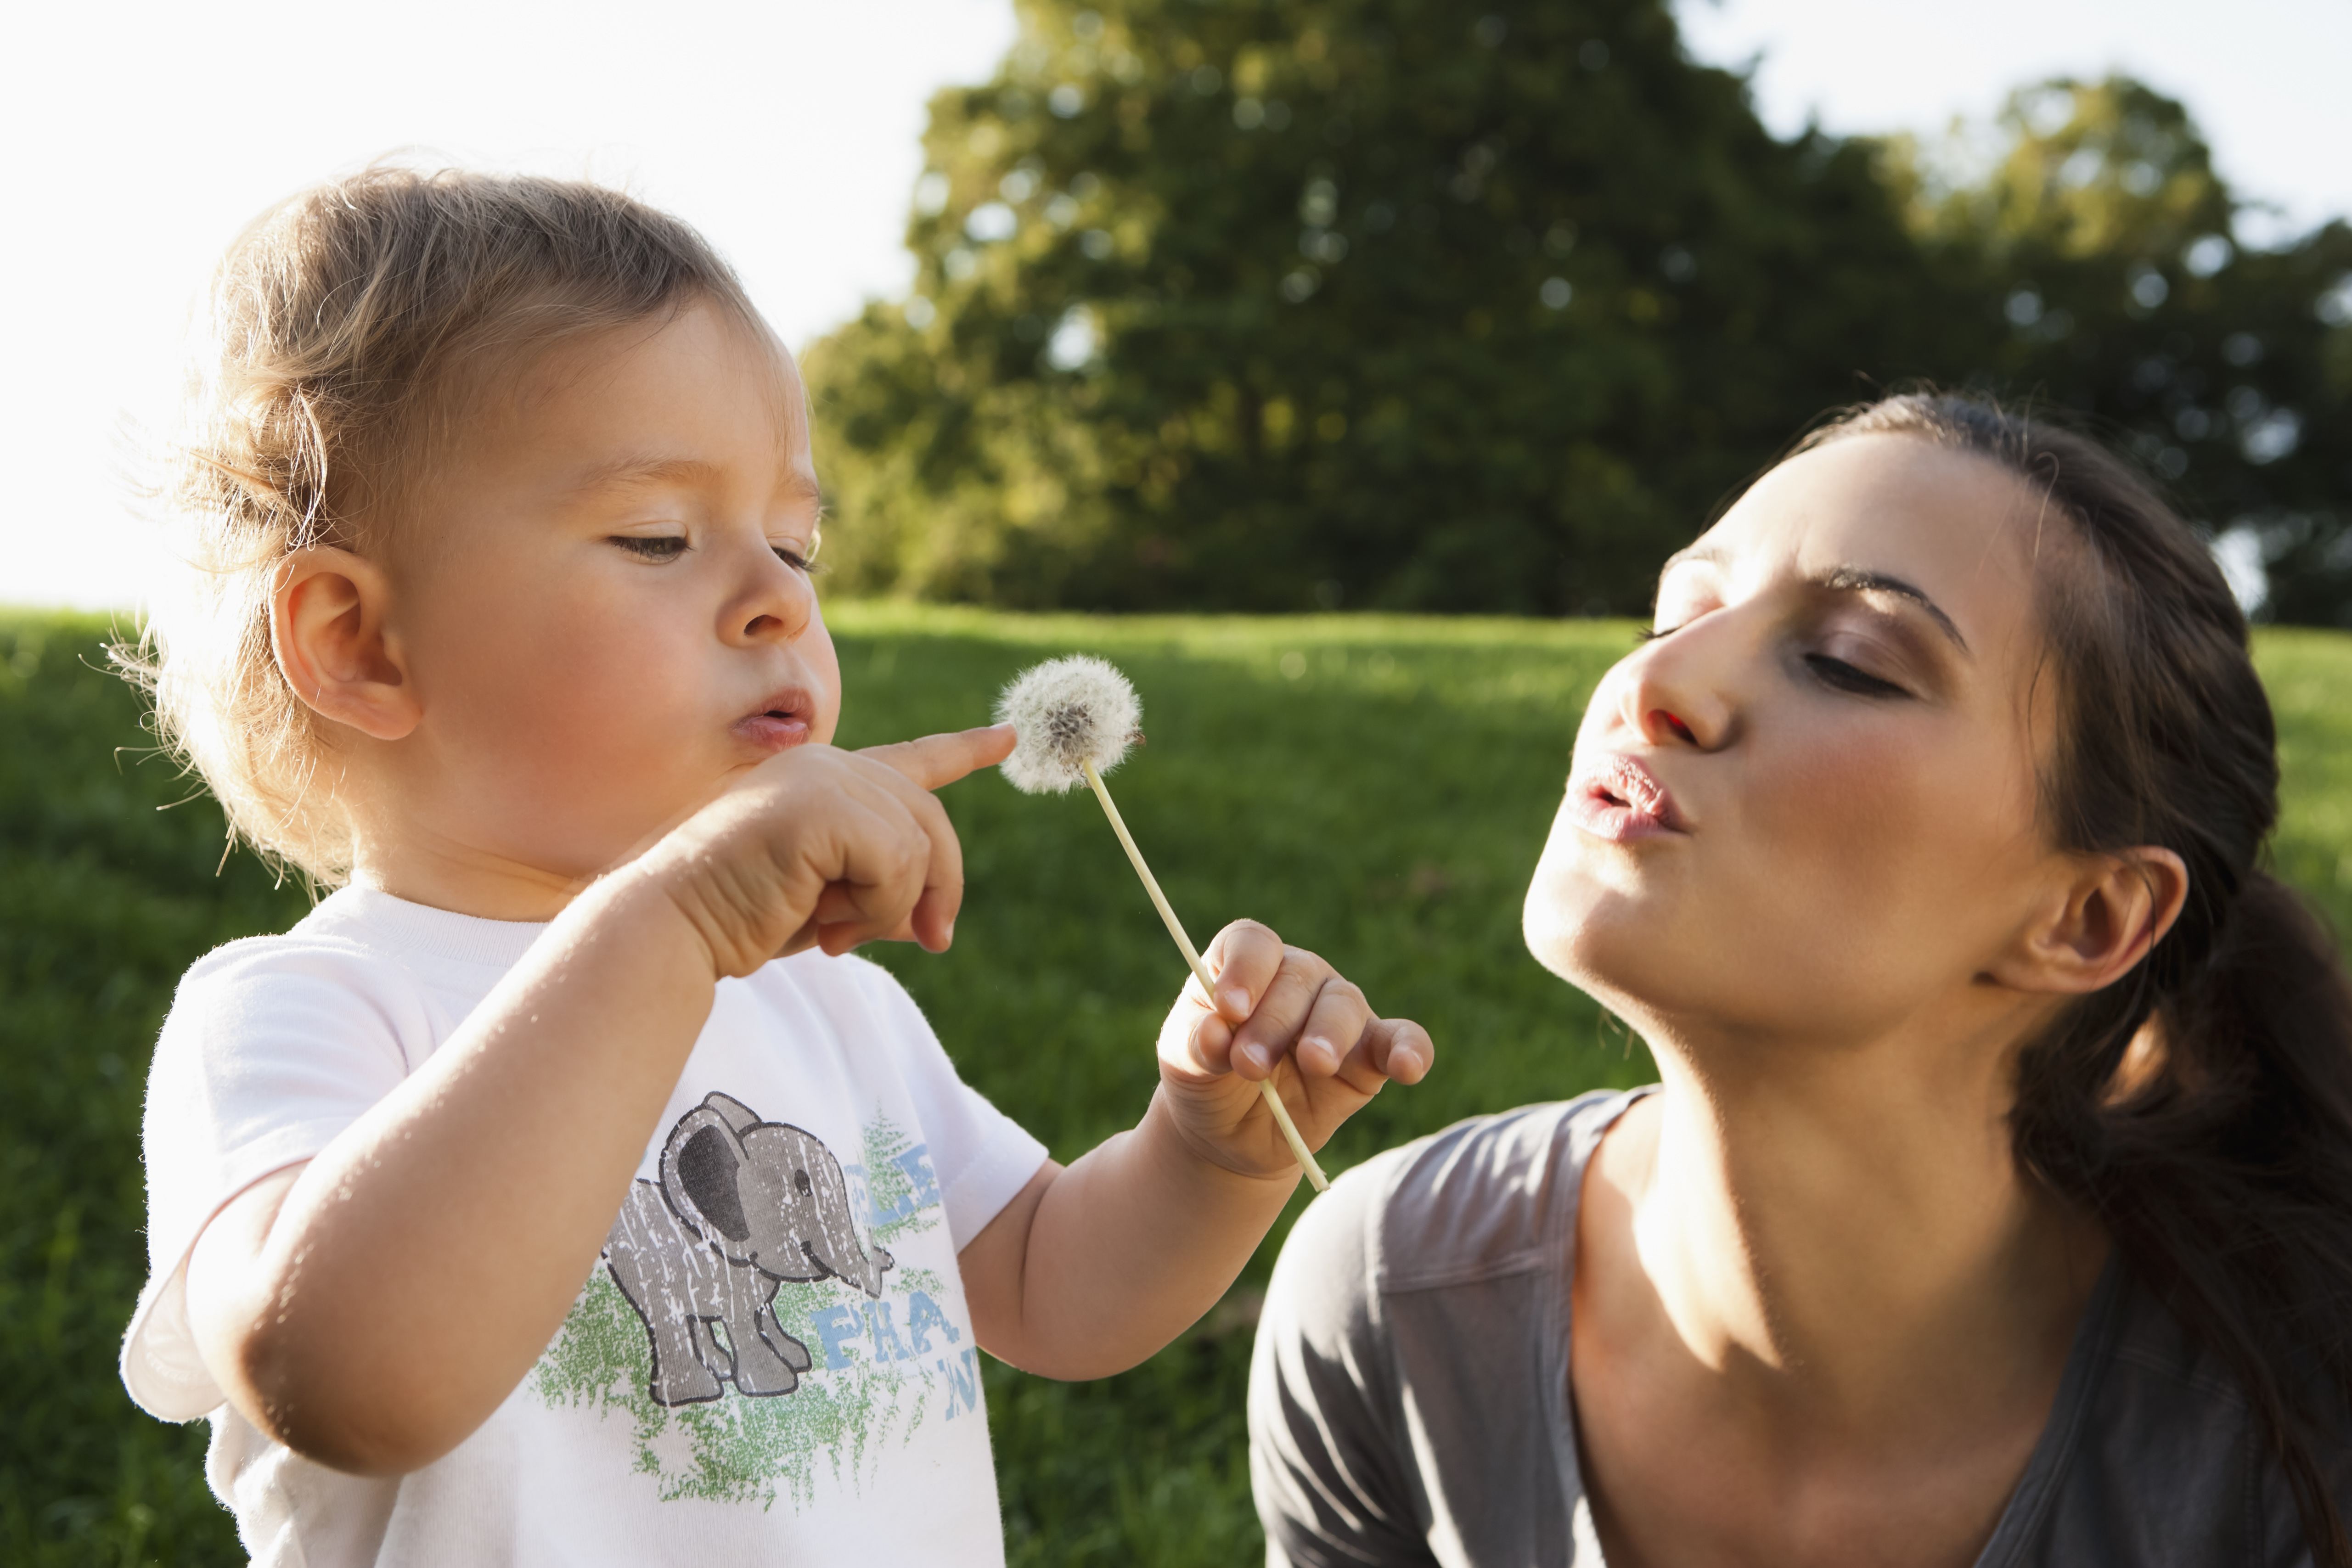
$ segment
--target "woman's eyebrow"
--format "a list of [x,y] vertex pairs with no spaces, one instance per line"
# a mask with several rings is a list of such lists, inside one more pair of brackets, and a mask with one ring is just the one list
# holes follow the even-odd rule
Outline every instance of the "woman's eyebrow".
[[1905,580],[1885,573],[1855,567],[1839,567],[1816,576],[1812,580],[1822,589],[1843,592],[1881,592],[1893,594],[1918,605],[1958,650],[1972,658],[1972,652],[1955,622],[1923,590]]
[[[1972,659],[1972,652],[1954,621],[1921,589],[1903,578],[1864,568],[1847,566],[1829,570],[1809,580],[1817,587],[1834,592],[1889,592],[1916,604],[1959,651]],[[1670,555],[1661,570],[1661,580],[1676,567],[1687,564],[1711,564],[1720,567],[1727,564],[1726,553],[1713,547],[1699,544]]]

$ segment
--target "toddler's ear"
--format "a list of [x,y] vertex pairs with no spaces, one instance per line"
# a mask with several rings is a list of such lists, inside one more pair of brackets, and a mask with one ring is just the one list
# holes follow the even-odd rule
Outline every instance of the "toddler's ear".
[[272,649],[279,669],[296,695],[317,714],[381,740],[399,739],[414,729],[421,715],[394,642],[385,632],[390,584],[381,570],[358,555],[323,545],[296,551],[280,563],[273,587]]

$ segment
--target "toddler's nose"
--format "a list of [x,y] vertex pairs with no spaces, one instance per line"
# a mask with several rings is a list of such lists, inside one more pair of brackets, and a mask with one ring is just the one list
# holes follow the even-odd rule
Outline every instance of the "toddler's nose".
[[762,549],[761,560],[751,566],[741,591],[725,612],[726,632],[730,640],[746,643],[793,641],[807,630],[814,612],[815,598],[805,571],[779,559],[772,550]]

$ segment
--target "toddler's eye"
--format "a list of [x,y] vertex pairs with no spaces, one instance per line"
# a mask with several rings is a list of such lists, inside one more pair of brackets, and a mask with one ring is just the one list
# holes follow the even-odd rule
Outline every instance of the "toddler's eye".
[[813,573],[819,570],[815,561],[817,545],[813,541],[804,550],[790,543],[772,544],[772,550],[781,561],[796,570],[805,573]]
[[686,539],[679,536],[643,536],[623,535],[611,537],[610,541],[625,551],[648,561],[664,562],[674,560],[684,553],[688,547]]

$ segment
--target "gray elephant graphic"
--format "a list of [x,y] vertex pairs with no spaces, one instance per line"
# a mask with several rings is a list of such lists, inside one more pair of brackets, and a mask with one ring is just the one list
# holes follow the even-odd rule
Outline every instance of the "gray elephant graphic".
[[877,1245],[869,1253],[858,1240],[841,1164],[819,1139],[801,1128],[766,1121],[725,1093],[713,1092],[673,1127],[659,1160],[659,1181],[636,1180],[609,1234],[604,1258],[611,1276],[645,1323],[653,1347],[652,1399],[667,1406],[719,1399],[728,1380],[744,1396],[791,1394],[813,1361],[806,1346],[780,1327],[772,1304],[782,1282],[838,1278],[877,1298],[893,1259]]

